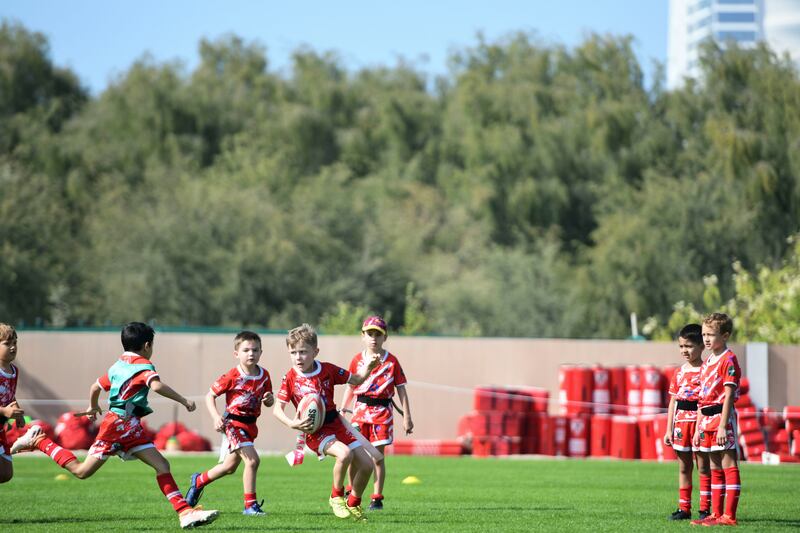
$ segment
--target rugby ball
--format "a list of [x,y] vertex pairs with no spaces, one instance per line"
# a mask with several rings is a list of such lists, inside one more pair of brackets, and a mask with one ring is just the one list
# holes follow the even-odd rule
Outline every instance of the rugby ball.
[[324,422],[326,411],[324,403],[320,395],[315,393],[311,393],[304,396],[297,405],[297,418],[303,420],[307,418],[311,418],[313,425],[311,429],[305,432],[311,435],[320,429]]

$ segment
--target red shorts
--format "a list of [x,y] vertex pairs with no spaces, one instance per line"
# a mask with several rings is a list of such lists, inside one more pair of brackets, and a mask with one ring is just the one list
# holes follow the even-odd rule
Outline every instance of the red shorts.
[[10,454],[10,446],[8,442],[7,435],[5,429],[5,423],[0,428],[0,457],[9,461],[12,461],[12,457]]
[[133,454],[144,449],[155,447],[152,441],[147,435],[138,417],[133,416],[127,419],[120,417],[114,412],[108,411],[101,424],[95,441],[89,450],[87,454],[103,461],[112,455],[117,455],[126,460],[133,459]]
[[672,446],[675,451],[684,452],[689,452],[696,451],[692,444],[692,438],[693,438],[696,426],[696,420],[692,421],[677,421],[673,423]]
[[307,434],[305,438],[306,446],[317,454],[320,458],[324,458],[324,449],[331,443],[335,441],[341,442],[352,449],[362,446],[344,425],[339,418],[335,418],[332,422],[325,424],[316,432],[312,434]]
[[244,446],[253,446],[258,433],[258,429],[256,423],[250,424],[232,420],[227,420],[224,427],[225,433],[225,437],[227,441],[228,451],[232,452]]
[[363,436],[367,438],[374,446],[383,446],[392,444],[393,440],[393,424],[380,424],[362,423],[357,422],[353,424]]
[[698,427],[699,435],[699,443],[698,450],[702,452],[713,452],[737,449],[737,439],[736,416],[735,412],[732,408],[726,426],[726,439],[724,445],[720,446],[716,444],[716,435],[721,423],[721,414],[717,414],[703,417]]

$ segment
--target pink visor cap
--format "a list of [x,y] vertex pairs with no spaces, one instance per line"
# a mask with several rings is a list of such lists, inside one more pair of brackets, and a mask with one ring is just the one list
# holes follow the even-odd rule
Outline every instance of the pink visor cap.
[[378,316],[371,316],[366,319],[363,323],[361,329],[363,333],[369,330],[378,330],[381,334],[386,335],[388,330],[386,323],[382,317]]

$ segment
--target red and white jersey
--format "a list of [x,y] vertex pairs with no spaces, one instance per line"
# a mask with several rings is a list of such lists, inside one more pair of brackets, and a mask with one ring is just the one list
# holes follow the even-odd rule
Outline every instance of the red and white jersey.
[[[361,395],[379,399],[391,399],[395,393],[395,387],[405,385],[407,381],[397,357],[385,350],[379,365],[373,369],[365,381],[360,385],[354,388],[353,393],[357,396]],[[393,420],[392,406],[373,405],[371,406],[361,402],[356,402],[353,416],[351,421],[373,424],[388,424]],[[363,351],[352,358],[349,369],[351,373],[357,373],[369,364],[369,356]]]
[[292,367],[283,378],[281,386],[277,396],[279,401],[292,403],[296,407],[302,397],[311,393],[316,393],[321,396],[325,405],[326,412],[331,412],[336,409],[334,398],[334,386],[347,383],[351,375],[349,371],[327,362],[321,362],[314,360],[314,370],[308,373],[303,373]]
[[0,407],[6,407],[15,400],[15,396],[17,384],[18,372],[17,368],[11,363],[9,372],[0,369]]
[[268,371],[258,365],[259,374],[255,376],[250,376],[238,365],[218,378],[211,386],[211,391],[216,397],[225,393],[226,411],[234,415],[259,417],[261,410],[263,396],[272,391],[272,383]]
[[[685,362],[681,367],[676,370],[671,380],[668,393],[677,400],[690,401],[698,401],[700,389],[700,373],[702,366],[695,367]],[[688,411],[676,409],[675,414],[675,421],[695,421],[697,417],[697,411]]]
[[701,386],[699,396],[699,406],[702,407],[719,404],[723,404],[725,395],[725,385],[732,384],[734,388],[733,400],[737,400],[741,374],[741,370],[736,355],[728,348],[724,353],[717,356],[713,354],[706,359],[701,368]]

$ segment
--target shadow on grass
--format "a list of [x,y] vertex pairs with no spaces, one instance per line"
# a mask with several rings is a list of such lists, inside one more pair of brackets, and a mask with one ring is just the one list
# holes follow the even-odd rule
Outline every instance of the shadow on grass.
[[766,518],[762,519],[739,521],[739,525],[756,526],[759,524],[766,524],[773,525],[777,527],[783,527],[795,529],[800,529],[800,518],[792,519],[775,519]]

